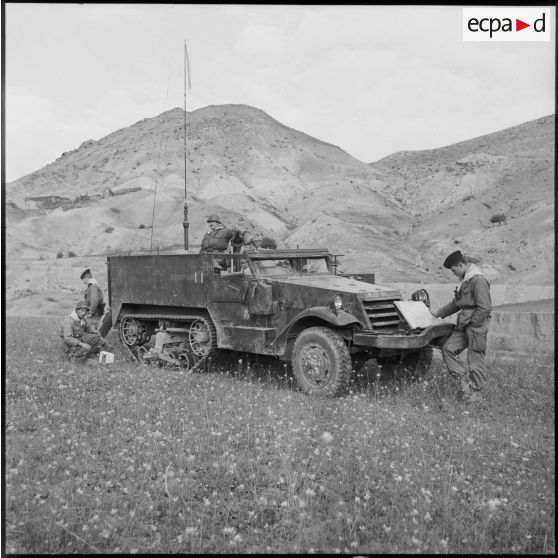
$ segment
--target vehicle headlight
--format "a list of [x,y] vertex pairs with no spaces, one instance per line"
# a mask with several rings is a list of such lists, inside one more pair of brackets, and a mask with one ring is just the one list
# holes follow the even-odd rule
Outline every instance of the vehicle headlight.
[[332,304],[335,311],[338,311],[342,309],[344,305],[344,301],[342,296],[338,294],[335,294],[333,298]]
[[424,289],[419,289],[419,290],[412,293],[411,298],[414,301],[422,301],[428,307],[430,307],[430,298],[428,292]]

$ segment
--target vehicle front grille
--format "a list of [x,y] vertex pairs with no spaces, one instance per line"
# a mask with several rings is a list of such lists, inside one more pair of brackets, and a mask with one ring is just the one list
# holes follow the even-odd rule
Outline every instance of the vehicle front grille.
[[373,329],[377,331],[389,331],[396,330],[402,324],[398,313],[392,301],[363,300],[362,303],[367,316]]

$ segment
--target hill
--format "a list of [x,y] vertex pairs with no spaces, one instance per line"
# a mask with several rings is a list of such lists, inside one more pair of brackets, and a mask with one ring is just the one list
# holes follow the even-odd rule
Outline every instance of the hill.
[[[196,250],[206,229],[205,217],[210,213],[218,213],[225,224],[271,236],[284,246],[325,246],[335,253],[343,254],[341,270],[374,271],[381,281],[447,281],[447,272],[439,268],[445,254],[458,248],[477,259],[493,281],[553,282],[553,183],[554,115],[444,148],[415,152],[400,152],[368,165],[354,158],[341,149],[283,125],[259,109],[243,105],[210,106],[188,113],[186,173],[191,248]],[[87,140],[49,165],[6,185],[7,258],[18,259],[54,258],[58,252],[81,256],[152,250],[180,250],[183,246],[184,158],[184,112],[178,108],[117,131],[97,141]],[[495,215],[504,215],[503,223],[490,222]]]
[[383,187],[381,192],[388,197],[392,196],[418,219],[409,236],[410,243],[422,254],[436,255],[439,262],[450,250],[459,249],[477,259],[500,281],[533,282],[554,282],[554,152],[555,116],[551,115],[504,130],[438,149],[410,152],[399,152],[369,165],[382,176]]

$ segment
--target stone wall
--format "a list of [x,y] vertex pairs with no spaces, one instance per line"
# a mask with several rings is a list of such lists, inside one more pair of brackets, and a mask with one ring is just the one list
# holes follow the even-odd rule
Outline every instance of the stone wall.
[[554,341],[555,335],[555,312],[515,312],[493,312],[489,334],[487,351],[502,350],[516,352],[535,352],[554,353],[555,347]]

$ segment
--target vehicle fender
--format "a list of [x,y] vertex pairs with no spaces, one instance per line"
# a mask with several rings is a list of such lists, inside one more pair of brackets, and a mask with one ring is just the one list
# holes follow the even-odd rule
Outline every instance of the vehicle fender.
[[313,319],[317,319],[318,321],[325,322],[335,328],[342,328],[351,325],[358,325],[363,328],[367,327],[357,317],[343,310],[333,312],[329,307],[323,306],[309,308],[300,313],[287,324],[276,337],[273,342],[278,353],[281,353],[287,338],[293,329],[296,329],[298,324],[302,321],[307,321]]
[[111,307],[112,315],[112,327],[115,327],[120,316],[121,310],[123,305],[122,302],[115,302],[113,306]]

